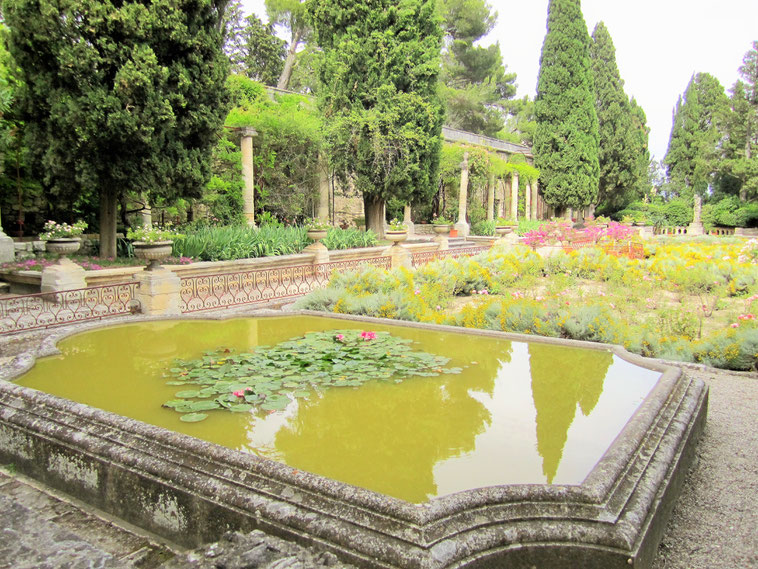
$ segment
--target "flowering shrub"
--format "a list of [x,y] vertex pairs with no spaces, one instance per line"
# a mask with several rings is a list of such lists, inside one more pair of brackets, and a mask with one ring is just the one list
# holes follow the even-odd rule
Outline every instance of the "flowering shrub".
[[127,239],[139,242],[152,243],[163,241],[172,241],[184,236],[170,227],[162,228],[158,226],[143,226],[135,229],[129,228],[126,235]]
[[40,239],[46,241],[53,239],[64,238],[75,238],[82,234],[87,227],[87,223],[81,220],[74,223],[75,224],[62,223],[58,223],[49,219],[43,226],[43,232],[39,236]]
[[738,262],[743,263],[758,263],[758,239],[750,239],[744,246],[740,251],[738,258]]

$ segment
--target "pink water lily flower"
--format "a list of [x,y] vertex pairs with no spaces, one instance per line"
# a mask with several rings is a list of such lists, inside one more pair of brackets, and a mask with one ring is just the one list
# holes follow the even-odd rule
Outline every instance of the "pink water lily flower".
[[372,331],[365,331],[361,333],[361,338],[367,341],[371,340],[376,339],[376,333]]
[[246,388],[242,390],[238,390],[233,392],[233,395],[237,397],[244,397],[246,392],[251,391],[253,391],[253,389],[249,387]]
[[340,342],[344,341],[344,335],[342,334],[338,334],[335,336],[335,340]]

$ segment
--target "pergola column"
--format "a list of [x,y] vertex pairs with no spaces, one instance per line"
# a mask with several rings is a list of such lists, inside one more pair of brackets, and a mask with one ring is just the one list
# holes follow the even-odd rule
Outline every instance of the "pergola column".
[[468,236],[470,227],[466,220],[467,204],[467,193],[469,173],[468,164],[468,152],[464,152],[463,161],[461,164],[461,179],[459,195],[459,201],[458,220],[454,227],[458,232],[459,236],[465,237]]
[[245,127],[240,129],[241,135],[242,169],[242,174],[244,183],[243,200],[243,212],[248,226],[255,226],[254,191],[254,176],[253,153],[253,137],[258,134],[252,127]]
[[317,217],[320,221],[329,222],[329,206],[330,184],[328,163],[322,154],[319,158],[319,201],[317,211]]
[[511,208],[510,215],[511,219],[516,220],[518,219],[518,203],[519,181],[519,176],[517,171],[512,172],[511,191]]
[[408,231],[409,236],[415,233],[414,229],[414,225],[412,221],[411,205],[407,203],[404,207],[404,215],[403,222],[406,227]]
[[495,217],[494,215],[495,187],[495,180],[494,173],[490,173],[488,177],[487,194],[487,221],[493,221]]
[[525,188],[525,214],[524,219],[532,219],[532,181],[527,180]]
[[532,202],[532,206],[530,219],[535,220],[539,218],[540,212],[540,197],[538,191],[538,181],[534,180],[531,185]]

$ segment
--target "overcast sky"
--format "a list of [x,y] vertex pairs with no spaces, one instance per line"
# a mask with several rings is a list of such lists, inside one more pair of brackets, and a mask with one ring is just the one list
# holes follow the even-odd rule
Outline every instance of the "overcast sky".
[[[590,35],[598,21],[604,21],[615,44],[617,62],[627,95],[634,96],[646,113],[650,130],[651,153],[660,160],[665,155],[671,128],[673,109],[679,95],[683,93],[692,75],[697,72],[707,72],[717,77],[727,90],[734,84],[744,55],[758,38],[758,0],[641,0],[621,2],[617,0],[583,0],[582,9]],[[519,95],[535,96],[540,53],[545,33],[548,0],[489,0],[498,15],[498,25],[483,44],[499,41],[504,62],[510,71],[516,72]],[[242,0],[247,9],[265,18],[264,0]]]

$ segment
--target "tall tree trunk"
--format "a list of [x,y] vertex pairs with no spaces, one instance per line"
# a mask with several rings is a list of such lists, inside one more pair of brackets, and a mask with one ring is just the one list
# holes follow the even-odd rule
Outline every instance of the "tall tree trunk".
[[117,193],[113,190],[108,189],[101,191],[100,198],[100,256],[104,258],[116,258],[116,225],[118,204]]
[[296,55],[296,51],[302,36],[302,31],[298,29],[292,31],[292,39],[289,46],[284,67],[277,84],[277,88],[286,90],[288,87],[294,66]]
[[366,223],[366,230],[372,229],[380,239],[384,238],[384,223],[385,221],[383,216],[384,208],[384,200],[377,196],[364,194],[363,200],[364,202],[364,211]]

